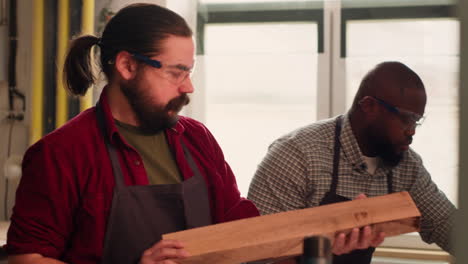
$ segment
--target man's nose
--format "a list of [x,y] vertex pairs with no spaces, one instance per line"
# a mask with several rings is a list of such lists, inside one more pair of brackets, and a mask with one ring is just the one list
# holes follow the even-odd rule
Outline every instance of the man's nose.
[[417,127],[416,123],[409,125],[405,131],[405,134],[410,137],[414,136],[416,131],[416,127]]
[[190,76],[186,76],[188,77],[183,81],[179,87],[179,91],[182,93],[193,93],[194,89],[194,87]]

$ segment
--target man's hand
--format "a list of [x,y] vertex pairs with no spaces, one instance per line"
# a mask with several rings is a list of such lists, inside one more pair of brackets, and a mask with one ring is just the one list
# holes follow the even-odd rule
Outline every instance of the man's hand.
[[[370,226],[365,226],[360,229],[358,228],[353,228],[351,232],[347,235],[343,233],[338,233],[335,237],[332,250],[335,255],[345,254],[357,249],[365,249],[371,247],[377,247],[383,242],[385,237],[385,233],[381,232],[379,234],[375,234]],[[363,199],[367,198],[365,194],[360,194],[354,199]]]
[[178,264],[177,259],[182,259],[190,256],[188,252],[182,248],[185,246],[179,241],[175,240],[161,240],[150,248],[144,251],[140,260],[140,264]]

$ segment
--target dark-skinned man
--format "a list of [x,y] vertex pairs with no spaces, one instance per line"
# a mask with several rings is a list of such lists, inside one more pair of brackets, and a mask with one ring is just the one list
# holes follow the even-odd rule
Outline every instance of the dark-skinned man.
[[[421,157],[413,150],[409,148],[417,127],[422,122],[427,98],[423,82],[415,72],[400,62],[383,62],[370,71],[362,81],[351,108],[348,113],[298,129],[278,139],[271,145],[265,158],[259,166],[250,186],[248,198],[254,202],[262,214],[267,214],[312,207],[349,200],[355,197],[372,197],[400,191],[408,191],[422,214],[422,218],[420,235],[426,243],[435,243],[448,252],[453,253],[449,236],[451,232],[456,208],[438,188],[423,165]],[[353,244],[362,249],[353,251],[334,257],[333,264],[342,263],[365,264],[370,263],[374,249],[368,248],[370,242],[361,243],[355,234]]]

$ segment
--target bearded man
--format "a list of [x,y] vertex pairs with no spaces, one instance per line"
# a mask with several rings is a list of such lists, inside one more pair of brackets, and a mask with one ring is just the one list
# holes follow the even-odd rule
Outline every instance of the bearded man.
[[[400,62],[383,62],[370,71],[362,81],[351,108],[348,113],[298,129],[276,140],[270,147],[266,156],[259,166],[250,186],[248,199],[253,201],[262,214],[268,214],[319,206],[366,196],[371,197],[402,191],[408,191],[422,214],[420,237],[427,243],[435,243],[448,252],[454,253],[450,238],[454,222],[455,207],[438,188],[424,167],[420,156],[409,147],[416,132],[416,127],[422,123],[426,102],[426,95],[423,83],[416,73]],[[354,229],[350,238],[358,249],[334,257],[333,263],[367,264],[371,262],[372,254],[377,243],[362,241],[359,237],[359,233],[372,237],[379,234],[371,234],[367,227],[360,230]],[[334,243],[343,243],[339,239]]]
[[30,147],[24,157],[23,174],[18,190],[6,247],[9,255],[9,263],[72,263],[76,264],[105,263],[172,263],[188,255],[180,241],[161,241],[161,235],[166,233],[259,215],[253,203],[241,197],[233,174],[213,136],[204,125],[190,118],[177,115],[183,106],[189,103],[188,94],[194,91],[190,76],[194,65],[195,51],[192,32],[184,19],[171,10],[152,4],[133,4],[122,9],[108,22],[101,37],[89,35],[78,37],[72,43],[66,59],[64,74],[68,89],[74,94],[83,96],[96,80],[91,63],[92,48],[96,47],[100,52],[101,69],[108,81],[96,106],[83,112]]

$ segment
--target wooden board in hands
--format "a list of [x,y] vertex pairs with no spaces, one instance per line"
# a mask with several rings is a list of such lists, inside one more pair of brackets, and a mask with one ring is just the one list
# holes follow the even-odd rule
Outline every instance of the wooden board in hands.
[[385,232],[386,236],[393,236],[410,232],[419,231],[420,213],[407,191],[382,196],[345,202],[305,209],[291,211],[245,219],[203,227],[163,235],[163,239],[173,239],[183,241],[185,248],[192,256],[178,262],[185,264],[238,264],[244,262],[268,259],[273,259],[302,254],[302,245],[304,237],[314,235],[326,235],[332,239],[336,232],[343,232],[347,233],[353,228],[371,225],[374,233]]

